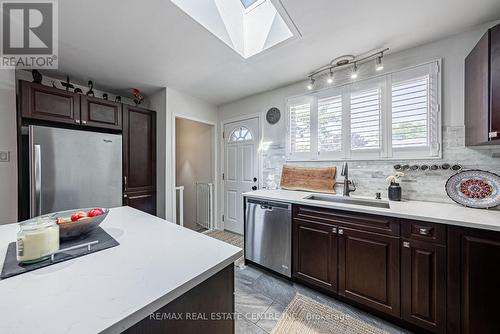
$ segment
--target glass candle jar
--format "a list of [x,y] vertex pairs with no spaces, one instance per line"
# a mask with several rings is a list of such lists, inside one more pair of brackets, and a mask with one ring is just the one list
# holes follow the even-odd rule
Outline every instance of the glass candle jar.
[[38,217],[18,224],[20,228],[17,235],[17,260],[21,263],[35,263],[46,259],[53,253],[59,250],[59,227],[54,220],[49,219],[49,217]]

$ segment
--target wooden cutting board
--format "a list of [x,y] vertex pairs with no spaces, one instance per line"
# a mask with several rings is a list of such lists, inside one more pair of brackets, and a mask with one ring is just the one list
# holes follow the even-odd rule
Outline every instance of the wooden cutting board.
[[287,165],[284,165],[282,170],[281,181],[281,189],[309,191],[335,194],[335,188],[336,168],[335,166],[329,167],[299,167]]

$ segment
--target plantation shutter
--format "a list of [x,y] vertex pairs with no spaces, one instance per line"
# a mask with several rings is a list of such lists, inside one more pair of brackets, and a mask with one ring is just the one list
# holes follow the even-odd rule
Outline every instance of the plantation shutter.
[[310,159],[313,148],[312,133],[313,135],[312,116],[312,98],[306,98],[289,101],[289,124],[288,128],[289,144],[289,153],[292,158],[305,158]]
[[428,146],[429,142],[429,75],[392,84],[392,148],[403,148],[424,146]]
[[352,92],[350,96],[350,111],[351,133],[351,151],[362,150],[380,150],[381,134],[381,90],[378,86],[374,88]]
[[441,124],[439,101],[439,90],[438,79],[439,67],[437,61],[429,64],[398,72],[392,75],[390,110],[391,123],[390,127],[393,157],[405,157],[422,156],[435,157],[440,156]]
[[318,152],[321,154],[331,152],[340,152],[342,148],[342,111],[343,113],[342,104],[342,95],[335,96],[324,98],[318,100]]

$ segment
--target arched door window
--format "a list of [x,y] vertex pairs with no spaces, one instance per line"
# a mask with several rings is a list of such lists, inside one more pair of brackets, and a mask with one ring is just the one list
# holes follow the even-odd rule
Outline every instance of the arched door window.
[[253,137],[251,131],[247,128],[243,126],[241,126],[233,130],[229,138],[229,142],[233,142],[248,141],[253,140]]

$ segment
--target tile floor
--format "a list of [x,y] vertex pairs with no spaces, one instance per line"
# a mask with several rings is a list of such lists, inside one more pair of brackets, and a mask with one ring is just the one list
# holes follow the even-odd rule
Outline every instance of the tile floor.
[[411,333],[383,320],[323,294],[296,283],[291,282],[250,265],[243,268],[235,267],[235,309],[241,316],[236,319],[236,334],[261,334],[270,333],[278,321],[281,314],[297,292],[302,294],[322,303],[335,308],[355,318],[360,319],[392,334]]

